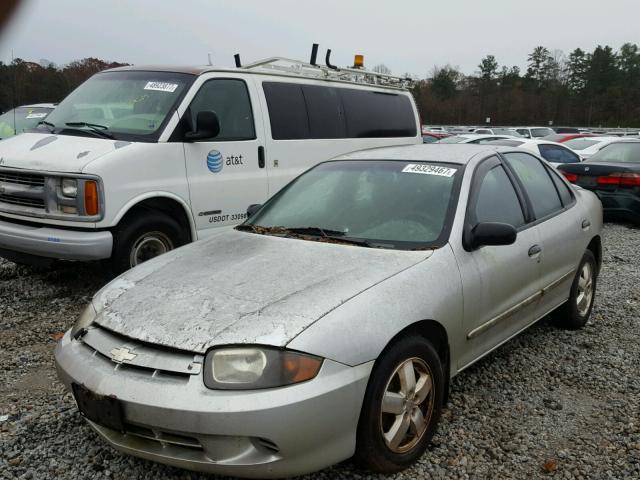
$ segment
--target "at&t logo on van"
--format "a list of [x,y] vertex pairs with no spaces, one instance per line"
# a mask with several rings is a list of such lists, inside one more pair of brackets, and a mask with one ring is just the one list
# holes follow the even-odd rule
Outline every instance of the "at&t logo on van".
[[223,158],[220,152],[216,150],[213,150],[208,153],[207,158],[207,166],[210,171],[214,173],[217,173],[221,171],[223,167]]

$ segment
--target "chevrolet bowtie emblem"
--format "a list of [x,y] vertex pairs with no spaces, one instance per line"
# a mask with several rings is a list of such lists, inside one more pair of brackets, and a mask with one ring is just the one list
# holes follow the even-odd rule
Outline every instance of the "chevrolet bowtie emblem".
[[120,363],[133,360],[137,355],[133,353],[131,353],[129,349],[122,347],[111,350],[110,354],[112,355],[112,360],[117,363]]

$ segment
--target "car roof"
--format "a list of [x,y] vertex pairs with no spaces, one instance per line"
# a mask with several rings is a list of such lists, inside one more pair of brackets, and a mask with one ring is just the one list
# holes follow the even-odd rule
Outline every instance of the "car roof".
[[420,161],[450,163],[465,165],[475,157],[483,154],[490,155],[497,152],[504,151],[513,151],[513,149],[499,146],[493,146],[486,144],[443,144],[434,143],[430,144],[419,144],[411,145],[375,148],[357,151],[335,157],[334,160],[387,160]]

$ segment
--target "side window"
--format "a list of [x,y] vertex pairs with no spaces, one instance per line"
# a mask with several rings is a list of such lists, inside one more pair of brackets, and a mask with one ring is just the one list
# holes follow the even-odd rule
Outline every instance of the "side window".
[[410,101],[407,95],[386,93],[363,90],[340,88],[339,90],[346,117],[347,138],[356,138],[399,137],[413,137],[417,135],[416,118]]
[[306,139],[310,137],[310,130],[306,104],[301,85],[296,84],[273,82],[264,82],[263,87],[268,108],[272,135],[273,140],[283,140]]
[[194,98],[189,108],[192,125],[196,124],[197,113],[201,111],[213,111],[218,115],[220,126],[220,134],[212,140],[218,141],[243,140],[251,140],[256,138],[253,115],[249,96],[245,82],[237,79],[214,79],[206,82],[200,89]]
[[550,171],[548,172],[552,179],[561,198],[563,206],[565,207],[573,202],[573,196],[569,188],[560,178],[558,174],[554,171]]
[[342,104],[336,88],[308,85],[303,85],[302,89],[308,113],[308,118],[310,130],[310,137],[316,139],[342,138],[346,137],[344,117],[342,110]]
[[559,146],[546,144],[539,144],[538,148],[542,157],[546,160],[550,162],[559,163],[579,163],[580,161],[579,157],[568,149]]
[[530,138],[530,134],[528,130],[526,129],[516,129],[516,132],[522,135],[527,138]]
[[525,218],[520,203],[513,185],[502,165],[497,165],[488,171],[482,180],[479,189],[474,212],[475,214],[475,219],[478,223],[483,222],[498,222],[510,224],[517,228],[525,224]]
[[509,164],[513,169],[524,187],[532,204],[536,218],[541,218],[553,213],[563,208],[561,201],[555,186],[546,168],[538,159],[531,155],[523,153],[507,153],[505,156]]

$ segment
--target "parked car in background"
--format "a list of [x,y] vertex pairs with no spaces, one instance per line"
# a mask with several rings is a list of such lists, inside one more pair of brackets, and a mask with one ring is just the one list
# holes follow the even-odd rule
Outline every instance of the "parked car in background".
[[569,181],[585,189],[593,191],[601,200],[605,214],[613,218],[618,218],[640,224],[640,141],[620,139],[618,141],[607,144],[587,160],[579,165],[563,165],[558,168]]
[[548,127],[516,127],[515,130],[521,135],[526,138],[532,139],[539,138],[554,134],[554,130]]
[[55,108],[55,104],[51,103],[36,104],[21,106],[3,113],[0,117],[0,140],[8,138],[32,129],[36,127],[38,123],[45,119]]
[[572,188],[555,170],[524,150],[507,147],[435,144],[365,150],[317,165],[292,181],[236,229],[218,230],[212,237],[150,261],[124,274],[98,293],[79,320],[56,346],[55,358],[60,379],[73,394],[88,423],[105,441],[123,452],[175,466],[230,476],[288,477],[314,471],[353,457],[358,465],[377,472],[392,473],[408,467],[423,455],[436,430],[450,379],[551,312],[558,324],[574,330],[584,326],[591,314],[601,260],[602,211],[599,200],[588,190]]
[[459,134],[441,139],[438,143],[451,144],[483,144],[494,140],[509,139],[514,137],[504,135],[482,134],[474,134]]
[[579,128],[571,127],[553,127],[552,130],[553,130],[558,134],[568,134],[581,133]]
[[423,134],[426,133],[443,133],[441,134],[447,133],[447,131],[445,127],[439,126],[434,126],[422,125],[421,127],[421,131]]
[[433,143],[437,142],[442,139],[451,136],[449,133],[442,133],[430,132],[424,133],[424,131],[422,135],[423,143]]
[[539,155],[554,166],[564,163],[578,163],[582,161],[581,157],[570,149],[561,144],[544,140],[528,139],[505,139],[488,142],[489,144],[496,145],[501,145],[522,148]]
[[65,98],[45,121],[38,133],[28,133],[0,142],[0,185],[0,256],[25,263],[54,259],[91,260],[109,259],[115,272],[120,272],[170,250],[213,233],[217,227],[235,225],[246,219],[246,205],[262,202],[311,165],[342,153],[377,146],[422,143],[418,113],[405,79],[389,76],[366,83],[378,74],[368,71],[366,77],[341,70],[339,74],[327,67],[307,67],[305,63],[282,59],[270,59],[238,68],[200,67],[121,67],[96,74]]
[[548,135],[540,139],[558,143],[563,143],[573,139],[578,138],[592,137],[596,136],[595,134],[583,133],[555,133],[557,134]]
[[637,130],[609,130],[611,131],[606,131],[604,135],[609,136],[625,137],[629,136],[634,137],[638,137],[639,133]]
[[473,133],[479,134],[498,135],[504,135],[512,137],[522,137],[522,135],[512,128],[500,127],[495,127],[491,128],[477,128],[473,130]]
[[588,159],[601,149],[607,145],[620,141],[621,137],[609,136],[592,136],[594,137],[572,139],[563,143],[566,147],[570,148],[578,154],[584,159]]

